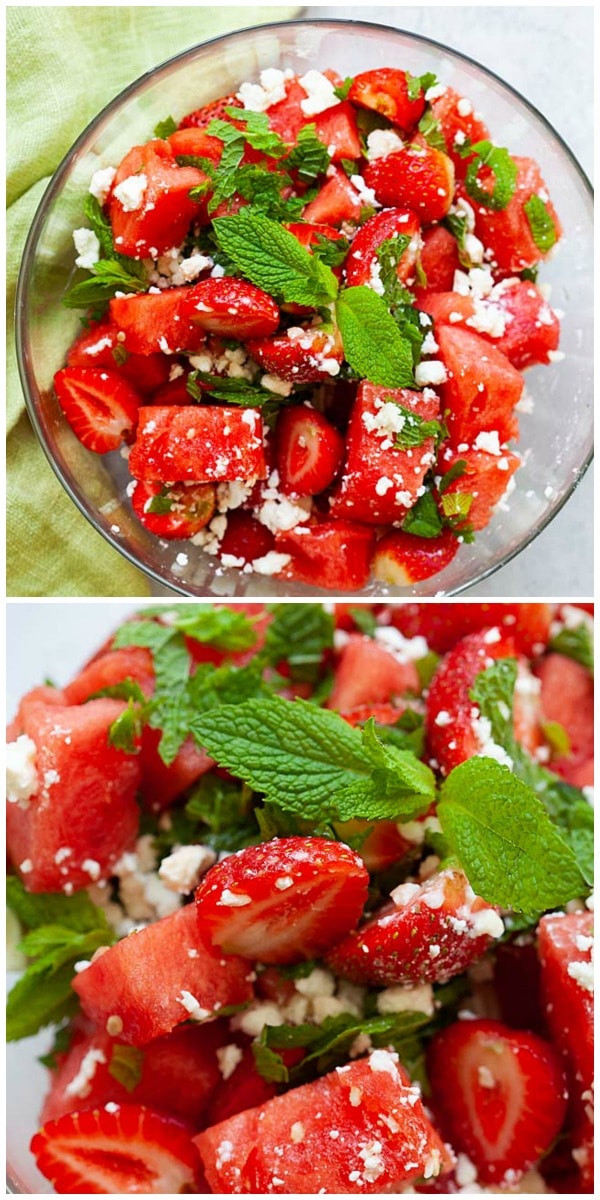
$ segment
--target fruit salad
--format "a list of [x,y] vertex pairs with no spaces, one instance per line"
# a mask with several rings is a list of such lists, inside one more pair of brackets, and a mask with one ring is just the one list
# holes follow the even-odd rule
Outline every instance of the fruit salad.
[[212,558],[213,571],[263,575],[322,589],[361,591],[373,577],[385,585],[410,586],[436,575],[484,528],[515,485],[519,410],[530,411],[522,374],[529,366],[559,361],[559,321],[537,272],[561,237],[561,225],[536,161],[499,147],[471,101],[431,75],[384,67],[343,80],[332,71],[266,69],[259,79],[176,120],[165,116],[146,143],[132,147],[120,163],[95,171],[84,204],[86,224],[74,231],[75,265],[83,270],[64,297],[66,306],[85,310],[84,326],[54,379],[57,402],[77,437],[93,453],[121,452],[132,476],[126,491],[137,519],[168,548],[173,539],[173,566],[184,582],[199,548]]
[[8,905],[18,926],[24,969],[8,1000],[7,1037],[17,1039],[54,1027],[44,1061],[49,1079],[30,1153],[57,1193],[339,1194],[592,1191],[592,1170],[593,716],[591,606],[532,604],[289,604],[156,606],[131,616],[65,686],[44,684],[24,695],[8,733]]

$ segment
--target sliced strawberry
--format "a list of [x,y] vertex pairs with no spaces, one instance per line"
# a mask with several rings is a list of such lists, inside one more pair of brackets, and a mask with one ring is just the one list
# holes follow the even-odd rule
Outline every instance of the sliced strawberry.
[[454,559],[459,547],[457,537],[449,530],[445,530],[440,536],[433,538],[423,538],[399,531],[393,531],[383,536],[378,542],[373,561],[373,571],[375,578],[384,583],[396,586],[409,586],[427,579],[441,572]]
[[[503,274],[513,275],[536,265],[548,252],[543,253],[535,242],[524,205],[535,196],[542,198],[554,226],[557,241],[563,232],[557,214],[548,196],[548,192],[538,165],[532,158],[514,156],[517,167],[517,178],[515,191],[507,206],[501,210],[492,209],[471,198],[461,183],[456,192],[470,203],[475,213],[475,233],[493,255],[493,259]],[[478,173],[484,190],[492,191],[494,184],[493,172],[487,167],[482,167]]]
[[441,386],[442,406],[448,410],[447,420],[454,445],[471,444],[481,431],[496,431],[501,445],[516,435],[517,426],[513,410],[520,399],[523,389],[523,378],[502,353],[479,335],[459,326],[448,325],[437,328],[435,336],[439,346],[439,356],[446,369],[448,379]]
[[214,119],[228,119],[227,108],[232,107],[243,108],[242,102],[237,99],[236,94],[227,94],[189,113],[181,120],[179,128],[184,129],[190,127],[201,129],[206,128]]
[[390,621],[407,637],[424,636],[433,650],[442,654],[452,649],[456,642],[468,634],[484,628],[498,627],[504,635],[510,635],[518,652],[531,657],[542,654],[549,640],[552,617],[552,605],[526,603],[518,604],[470,603],[456,603],[400,604],[389,607]]
[[582,765],[587,770],[589,759],[593,760],[594,746],[594,686],[591,674],[583,665],[561,654],[552,653],[545,656],[535,669],[541,680],[541,704],[545,721],[558,721],[566,730],[570,744],[570,754],[553,762],[553,768],[576,786]]
[[379,113],[408,133],[416,126],[425,108],[424,92],[420,88],[417,97],[413,100],[409,95],[407,72],[391,68],[381,68],[364,72],[355,76],[348,95],[350,100],[357,105]]
[[315,117],[316,136],[328,147],[333,163],[343,159],[352,160],[360,158],[362,152],[355,109],[348,100],[329,108]]
[[343,234],[338,230],[327,224],[302,221],[288,224],[284,227],[295,236],[302,246],[303,246],[312,254],[312,248],[319,243],[319,238],[323,238],[335,241],[343,239]]
[[444,982],[463,971],[486,951],[494,938],[500,936],[504,926],[496,911],[480,897],[475,896],[462,871],[446,869],[421,884],[407,883],[395,889],[389,902],[354,932],[336,944],[327,956],[328,965],[337,973],[355,982],[382,986],[431,982]]
[[129,469],[134,477],[146,481],[170,482],[173,475],[177,481],[219,481],[265,477],[265,470],[262,437],[262,420],[256,409],[242,409],[231,406],[188,405],[161,408],[149,406],[140,409],[137,436],[129,458]]
[[173,1194],[196,1191],[200,1165],[199,1155],[192,1140],[193,1128],[153,1110],[134,1104],[115,1105],[105,1108],[71,1113],[48,1123],[32,1138],[31,1149],[39,1169],[59,1194],[86,1193],[116,1193]]
[[197,1020],[215,1018],[223,1006],[244,1003],[251,998],[252,991],[248,979],[248,965],[239,958],[216,953],[200,940],[196,914],[193,905],[189,905],[127,937],[103,952],[73,980],[73,987],[79,996],[84,1012],[100,1026],[129,1044],[142,1045],[170,1031],[195,1015]]
[[457,178],[462,179],[466,173],[468,164],[474,156],[461,157],[460,150],[468,140],[472,144],[489,138],[489,131],[469,101],[450,87],[446,87],[443,94],[434,98],[431,104],[432,113],[439,125],[446,144],[447,153],[451,157],[455,167]]
[[317,955],[354,926],[360,917],[367,895],[368,875],[359,856],[342,844],[319,838],[281,838],[240,851],[210,870],[195,894],[200,933],[225,951],[263,962],[284,963]]
[[[345,712],[366,705],[388,704],[409,693],[418,693],[420,689],[419,676],[414,662],[403,662],[373,638],[356,633],[350,635],[341,652],[335,671],[334,684],[327,703],[328,707]],[[401,714],[401,708],[396,714],[396,720]]]
[[268,294],[252,284],[240,279],[225,276],[219,279],[209,278],[188,288],[182,311],[184,319],[205,330],[222,336],[245,340],[250,338],[267,337],[274,333],[279,324],[279,308]]
[[204,331],[200,326],[191,324],[183,315],[184,308],[190,289],[183,286],[165,289],[159,294],[149,292],[116,298],[110,301],[110,314],[112,322],[125,337],[122,344],[127,351],[140,355],[152,355],[159,351],[166,355],[172,355],[184,351],[191,352],[200,349],[206,339]]
[[141,259],[148,257],[154,258],[183,241],[193,220],[198,218],[200,212],[199,205],[189,197],[190,190],[206,181],[206,174],[194,167],[179,167],[169,142],[155,139],[142,146],[134,146],[127,154],[118,167],[109,203],[109,214],[115,247],[119,253]]
[[338,332],[333,327],[316,325],[307,327],[294,326],[288,329],[285,334],[269,338],[248,341],[247,348],[250,355],[258,361],[265,371],[293,383],[306,383],[323,382],[338,374],[343,358],[343,348]]
[[373,189],[378,200],[384,207],[407,207],[415,211],[424,223],[429,224],[442,219],[448,212],[454,196],[454,169],[451,159],[442,152],[428,145],[414,143],[401,150],[370,162],[364,170],[365,185]]
[[428,1063],[433,1102],[445,1132],[451,1139],[454,1149],[464,1151],[475,1165],[481,1182],[501,1184],[509,1178],[513,1183],[546,1152],[561,1128],[565,1117],[567,1094],[559,1058],[551,1045],[529,1032],[515,1031],[495,1020],[468,1020],[455,1023],[436,1035],[429,1048]]
[[103,454],[118,448],[132,433],[137,419],[141,398],[134,388],[116,372],[90,367],[68,367],[60,370],[54,375],[54,384],[58,402],[74,433],[86,448],[98,454]]
[[318,194],[303,210],[303,219],[312,223],[323,223],[333,225],[339,225],[346,221],[359,221],[364,202],[358,192],[342,169],[336,168],[330,168],[326,181],[320,189]]
[[[247,563],[263,557],[273,550],[275,542],[274,536],[271,531],[248,512],[240,509],[227,512],[227,528],[220,544],[219,553],[221,559],[236,559],[236,566],[243,566]],[[229,565],[225,561],[224,566]]]
[[[438,457],[437,470],[442,478],[460,462],[463,472],[447,486],[444,492],[444,497],[462,493],[470,497],[470,506],[464,521],[475,530],[480,530],[488,524],[495,508],[505,494],[510,480],[521,464],[519,456],[509,451],[505,451],[499,455],[480,450],[458,451],[452,447],[447,447]],[[456,515],[457,526],[461,524],[460,515]],[[453,512],[449,506],[448,511]]]
[[449,1166],[449,1155],[423,1109],[418,1090],[412,1087],[395,1054],[387,1050],[377,1050],[367,1059],[354,1061],[314,1081],[238,1114],[206,1131],[196,1139],[210,1185],[217,1194],[241,1191],[256,1195],[276,1193],[293,1194],[348,1193],[349,1189],[366,1194],[382,1194],[403,1182],[436,1175]]
[[[166,487],[159,483],[138,481],[131,498],[134,512],[145,528],[158,537],[169,539],[182,539],[192,537],[208,524],[215,512],[216,495],[214,487],[210,484],[172,485]],[[156,511],[152,508],[153,501]]]
[[313,586],[339,591],[360,590],[368,582],[372,555],[375,544],[375,534],[372,528],[348,520],[331,519],[302,525],[276,536],[276,550],[291,556],[291,562],[283,569],[282,578],[302,581]]
[[424,294],[452,290],[455,272],[460,266],[456,238],[442,225],[432,227],[424,232],[419,258],[422,271],[426,279],[425,288],[416,289],[417,303],[418,307],[424,307],[422,300]]
[[106,321],[83,333],[72,345],[67,355],[67,365],[71,367],[85,367],[106,368],[121,375],[135,387],[136,391],[144,395],[151,393],[165,384],[169,376],[170,365],[167,357],[160,353],[143,356],[138,354],[124,353],[124,362],[120,362],[119,346],[124,352],[124,347],[120,346],[117,327]]
[[277,444],[276,459],[283,492],[306,496],[319,493],[331,484],[341,465],[345,447],[343,438],[321,413],[304,405],[283,409],[277,424]]
[[377,252],[382,243],[390,239],[402,237],[408,238],[408,243],[398,263],[397,275],[400,280],[406,281],[413,273],[419,246],[420,223],[418,218],[411,210],[391,209],[374,215],[361,227],[354,238],[346,262],[346,278],[348,286],[373,285],[373,280],[379,279]]
[[511,638],[503,635],[497,627],[487,631],[476,632],[465,637],[442,659],[430,683],[427,699],[426,722],[427,743],[430,755],[436,760],[444,775],[456,766],[479,753],[484,745],[475,723],[480,713],[470,697],[470,692],[478,675],[495,660],[514,655],[514,645]]

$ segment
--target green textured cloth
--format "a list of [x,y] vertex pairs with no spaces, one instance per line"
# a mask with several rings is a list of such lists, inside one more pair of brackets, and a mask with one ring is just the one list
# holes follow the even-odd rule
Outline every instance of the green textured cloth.
[[[87,7],[7,7],[8,165],[7,261],[8,313],[12,313],[18,272],[28,229],[53,171],[83,128],[106,103],[138,76],[170,56],[227,30],[289,18],[299,11],[297,7],[242,6],[154,7]],[[64,491],[44,457],[28,420],[17,370],[12,323],[9,318],[7,358],[7,594],[13,596],[64,595],[146,595],[148,581],[95,532]]]

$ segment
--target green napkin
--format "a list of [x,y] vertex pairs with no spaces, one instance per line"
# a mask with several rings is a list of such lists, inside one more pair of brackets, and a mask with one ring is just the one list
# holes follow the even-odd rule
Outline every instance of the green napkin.
[[[299,11],[297,7],[259,6],[253,8],[214,5],[193,7],[149,6],[7,7],[8,149],[7,281],[9,313],[13,306],[18,272],[27,232],[51,175],[82,129],[107,102],[133,80],[166,58],[218,34],[248,25],[291,18]],[[7,595],[65,595],[147,595],[148,581],[98,535],[67,496],[44,457],[29,422],[17,370],[12,325],[9,320],[7,359]]]

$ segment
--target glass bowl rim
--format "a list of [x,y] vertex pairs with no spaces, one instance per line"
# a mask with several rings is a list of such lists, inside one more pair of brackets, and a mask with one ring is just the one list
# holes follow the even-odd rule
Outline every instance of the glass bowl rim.
[[[593,201],[594,193],[591,181],[568,144],[539,109],[513,86],[492,70],[465,53],[427,36],[378,22],[328,17],[265,22],[222,33],[185,49],[150,68],[112,98],[88,123],[66,153],[54,172],[35,212],[24,247],[17,284],[15,303],[15,335],[17,364],[29,419],[48,462],[70,498],[95,531],[145,576],[181,596],[201,595],[165,578],[158,570],[140,561],[134,552],[124,545],[102,525],[74,484],[67,479],[48,447],[38,414],[29,375],[27,305],[30,275],[29,266],[35,255],[39,236],[49,210],[78,151],[96,126],[118,109],[151,77],[193,56],[198,50],[252,33],[296,27],[344,27],[351,30],[375,30],[401,36],[450,55],[475,68],[494,81],[529,110],[558,144],[578,176],[589,199]],[[515,548],[465,582],[448,590],[443,594],[451,598],[486,580],[532,544],[563,508],[583,479],[594,458],[593,440],[592,447],[563,495],[550,506],[541,520]],[[315,596],[331,594],[320,588],[312,591]],[[386,594],[395,598],[391,590]]]

